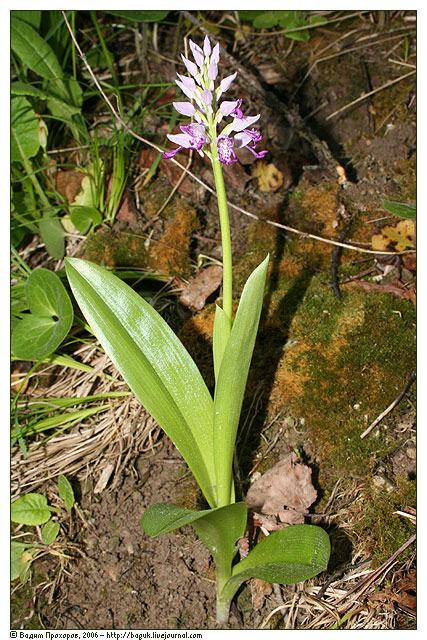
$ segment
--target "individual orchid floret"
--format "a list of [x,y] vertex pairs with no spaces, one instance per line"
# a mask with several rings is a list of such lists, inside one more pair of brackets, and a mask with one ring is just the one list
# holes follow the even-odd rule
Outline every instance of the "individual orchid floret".
[[198,124],[192,124],[180,127],[182,134],[167,134],[168,139],[178,145],[178,148],[168,152],[163,152],[163,157],[167,159],[172,157],[183,148],[194,149],[203,157],[204,154],[202,150],[203,146],[209,143],[209,139],[205,132],[205,125],[196,123]]
[[218,150],[219,158],[222,163],[227,165],[232,163],[237,162],[237,158],[234,149],[233,150],[234,143],[233,139],[229,137],[220,135],[216,141]]
[[[178,73],[177,85],[190,102],[174,102],[173,106],[181,115],[194,118],[195,124],[180,127],[182,134],[168,134],[168,139],[178,145],[176,149],[164,152],[163,157],[170,158],[183,148],[195,149],[202,157],[205,153],[213,161],[219,161],[224,164],[231,164],[237,161],[235,149],[245,147],[249,149],[257,159],[264,157],[267,151],[257,151],[256,146],[262,139],[261,133],[250,127],[259,120],[260,114],[253,116],[245,116],[242,109],[242,99],[220,101],[222,94],[228,90],[238,73],[236,72],[222,79],[215,89],[215,81],[217,80],[220,55],[219,43],[212,48],[208,37],[206,36],[203,43],[203,49],[190,39],[189,44],[195,63],[181,55],[189,77]],[[223,119],[229,117],[233,118],[221,131],[217,130]]]

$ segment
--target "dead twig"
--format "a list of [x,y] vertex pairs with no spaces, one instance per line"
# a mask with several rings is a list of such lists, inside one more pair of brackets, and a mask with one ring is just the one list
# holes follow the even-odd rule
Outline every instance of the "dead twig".
[[403,390],[391,404],[377,417],[365,431],[361,434],[360,438],[362,439],[372,431],[379,422],[395,408],[400,402],[403,398],[410,387],[416,379],[416,373],[413,373],[405,386]]

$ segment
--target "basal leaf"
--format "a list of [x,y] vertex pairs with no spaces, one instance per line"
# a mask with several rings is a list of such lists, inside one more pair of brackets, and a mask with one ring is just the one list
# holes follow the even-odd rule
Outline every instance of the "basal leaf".
[[145,510],[141,518],[141,525],[145,532],[152,537],[155,537],[169,532],[191,523],[209,513],[212,510],[204,510],[200,511],[190,510],[172,503],[165,502],[152,505]]
[[218,571],[230,576],[231,565],[237,550],[236,541],[244,535],[247,519],[247,508],[245,502],[239,502],[216,509],[212,510],[199,519],[193,522],[193,526],[198,536],[211,552]]
[[288,584],[301,582],[312,577],[325,570],[328,564],[330,553],[330,542],[328,534],[322,528],[311,525],[293,525],[272,533],[253,548],[248,555],[233,567],[232,577],[228,581],[224,588],[224,594],[231,598],[242,582],[250,578],[257,578],[271,583]]
[[50,510],[47,503],[47,499],[45,495],[34,493],[29,493],[17,499],[11,506],[11,520],[16,523],[31,525],[42,525],[50,519]]
[[194,361],[172,330],[158,313],[130,287],[105,269],[87,261],[72,258],[66,260],[66,270],[72,290],[87,321],[100,342],[135,394],[179,449],[195,476],[210,505],[215,506],[212,428],[213,401]]
[[245,503],[240,502],[220,508],[198,511],[190,510],[172,503],[158,503],[147,508],[142,515],[141,522],[142,527],[150,536],[155,537],[187,525],[192,524],[201,540],[211,552],[218,567],[218,562],[221,566],[228,565],[228,575],[237,549],[236,540],[244,535],[247,517],[247,509]]
[[234,448],[246,383],[261,314],[264,289],[266,278],[269,258],[267,257],[255,270],[250,276],[243,290],[239,306],[234,319],[230,335],[225,348],[215,390],[214,409],[214,449],[217,493],[220,504],[228,504],[231,500],[232,474],[231,475]]

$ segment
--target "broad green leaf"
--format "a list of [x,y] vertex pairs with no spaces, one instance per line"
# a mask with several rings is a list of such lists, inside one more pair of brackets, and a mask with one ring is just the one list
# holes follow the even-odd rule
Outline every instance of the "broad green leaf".
[[93,207],[81,206],[72,206],[70,215],[73,225],[82,233],[86,233],[92,224],[95,226],[102,222],[102,215],[97,209]]
[[87,321],[98,339],[134,393],[179,449],[193,473],[210,505],[215,506],[212,424],[213,402],[209,392],[194,361],[172,330],[158,313],[132,289],[118,278],[103,268],[87,261],[73,258],[66,260],[66,272],[75,297]]
[[107,12],[111,14],[119,17],[128,19],[135,22],[158,22],[164,19],[168,14],[170,10],[129,10],[115,11],[107,10]]
[[396,215],[401,218],[408,219],[416,219],[416,203],[408,203],[398,202],[386,200],[382,200],[383,207],[392,214]]
[[50,354],[60,345],[67,335],[72,325],[74,313],[71,301],[59,277],[54,272],[40,268],[33,271],[26,281],[26,295],[29,308],[31,313],[20,320],[12,333],[11,344],[13,355],[24,360],[38,360]]
[[38,135],[39,129],[39,122],[28,100],[25,97],[19,96],[11,99],[11,147],[10,149],[11,161],[20,161],[24,158],[31,158],[39,152],[40,144]]
[[308,18],[308,22],[311,24],[315,24],[319,25],[319,26],[323,24],[327,24],[328,22],[327,18],[323,17],[325,16],[317,15],[313,15]]
[[27,572],[31,563],[34,551],[28,551],[30,545],[28,545],[11,540],[10,574],[10,580],[12,581],[18,578]]
[[229,504],[231,500],[232,474],[232,467],[234,448],[248,373],[259,324],[262,307],[263,296],[269,260],[269,256],[260,264],[250,276],[243,290],[239,306],[234,319],[230,335],[225,348],[215,390],[214,409],[214,452],[217,492],[219,504]]
[[232,562],[237,550],[236,541],[244,535],[247,519],[247,508],[245,502],[239,502],[216,509],[212,510],[202,517],[196,520],[192,523],[195,530],[200,539],[210,551],[215,562],[217,570],[217,575],[230,575]]
[[228,317],[225,313],[222,308],[216,305],[213,330],[213,356],[215,379],[217,381],[224,352],[231,330],[230,321]]
[[59,532],[60,528],[60,524],[57,522],[48,521],[43,527],[41,531],[41,536],[44,544],[49,545],[55,540]]
[[228,573],[230,569],[232,560],[236,552],[236,540],[244,535],[247,517],[247,509],[245,503],[240,502],[220,508],[198,511],[190,510],[172,503],[158,503],[147,508],[142,515],[141,522],[142,527],[150,536],[155,537],[177,529],[186,525],[192,524],[203,543],[209,548],[216,563],[223,567],[228,565]]
[[258,15],[265,13],[263,10],[239,10],[239,16],[241,20],[246,20],[253,21],[254,18]]
[[34,493],[29,493],[21,497],[11,504],[11,520],[17,523],[29,525],[42,525],[50,519],[50,510],[47,503],[47,499],[45,495]]
[[58,218],[56,217],[57,211],[53,209],[45,212],[43,218],[38,223],[40,235],[45,245],[45,247],[50,256],[57,260],[61,260],[64,256],[65,249],[64,230]]
[[11,10],[11,17],[20,19],[27,23],[31,25],[36,29],[38,29],[40,25],[41,19],[41,10]]
[[199,511],[191,510],[169,502],[153,504],[145,510],[141,518],[141,525],[145,532],[152,537],[156,537],[177,529],[189,524],[211,512],[211,510],[203,510]]
[[269,13],[263,13],[255,17],[253,21],[253,26],[259,29],[272,28],[278,24],[278,19],[274,11]]
[[222,593],[227,598],[231,598],[242,583],[249,578],[257,578],[271,583],[288,584],[299,583],[314,576],[327,569],[330,553],[330,540],[328,534],[322,528],[311,525],[292,525],[275,532],[266,537],[251,550],[248,555],[233,567],[232,577],[227,582]]
[[58,487],[59,495],[64,502],[65,506],[69,510],[73,507],[75,499],[74,496],[74,492],[71,484],[65,475],[61,474],[58,478]]
[[33,27],[23,20],[12,16],[10,21],[11,37],[11,47],[21,60],[23,64],[42,77],[46,79],[62,79],[63,74],[61,66],[54,52],[49,45],[39,34]]

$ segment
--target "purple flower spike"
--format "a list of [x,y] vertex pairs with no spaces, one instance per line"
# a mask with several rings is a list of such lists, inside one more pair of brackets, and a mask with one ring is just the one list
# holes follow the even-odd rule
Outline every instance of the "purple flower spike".
[[204,55],[202,49],[196,44],[191,40],[189,40],[189,44],[195,60],[200,69],[202,69],[204,62]]
[[233,146],[234,142],[232,138],[226,136],[222,137],[220,136],[217,140],[217,145],[219,156],[220,161],[225,164],[231,164],[237,161],[236,155],[234,151]]
[[205,36],[203,49],[206,57],[210,55],[211,51],[211,47],[210,42],[208,36]]
[[195,108],[191,103],[187,102],[173,102],[173,105],[176,110],[179,113],[186,116],[194,116],[196,112]]
[[181,57],[186,67],[188,72],[194,77],[198,76],[199,71],[196,65],[191,61],[187,59],[181,54]]

